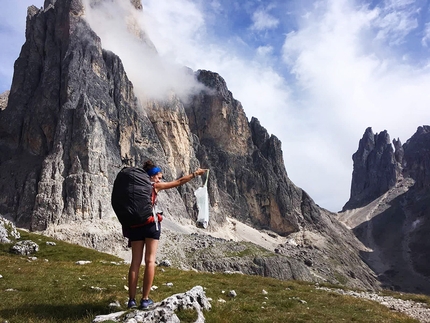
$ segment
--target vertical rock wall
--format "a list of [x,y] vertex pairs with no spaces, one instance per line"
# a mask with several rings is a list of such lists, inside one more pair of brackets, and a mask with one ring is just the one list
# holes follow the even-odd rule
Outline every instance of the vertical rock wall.
[[313,226],[317,223],[320,213],[314,202],[305,192],[295,186],[289,179],[286,172],[282,155],[281,142],[274,136],[269,136],[266,131],[254,117],[249,123],[240,102],[234,99],[225,82],[218,74],[203,70],[198,72],[198,79],[209,89],[194,97],[192,101],[186,108],[191,130],[200,139],[197,154],[198,159],[212,170],[211,185],[211,201],[215,201],[219,214],[225,216],[232,216],[258,227],[271,229],[283,235],[299,231],[300,227]]
[[367,128],[362,138],[359,143],[359,147],[357,151],[353,156],[353,170],[350,199],[343,208],[343,211],[364,206],[386,192],[396,184],[400,171],[400,166],[396,159],[394,150],[390,142],[390,138],[386,130],[380,133],[374,134],[371,128]]
[[1,112],[0,126],[1,140],[1,184],[2,198],[0,212],[15,220],[19,226],[37,230],[46,229],[50,223],[57,224],[73,221],[97,220],[114,216],[110,206],[111,185],[116,173],[122,165],[141,165],[147,157],[166,165],[164,151],[151,122],[135,97],[132,84],[128,80],[120,60],[116,55],[102,49],[100,40],[83,19],[83,7],[81,1],[63,1],[45,5],[44,9],[29,8],[27,21],[26,40],[15,66],[15,71],[7,108]]

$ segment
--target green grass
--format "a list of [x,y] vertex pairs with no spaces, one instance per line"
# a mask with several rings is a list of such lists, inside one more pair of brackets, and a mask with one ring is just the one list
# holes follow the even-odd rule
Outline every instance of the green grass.
[[[111,255],[33,234],[22,232],[21,240],[30,239],[39,244],[40,250],[35,255],[38,259],[30,262],[28,257],[10,254],[9,249],[10,245],[0,245],[0,273],[3,277],[0,281],[0,323],[6,320],[10,323],[32,322],[36,323],[73,322],[91,322],[96,315],[109,313],[108,303],[119,300],[124,310],[128,295],[125,289],[128,266],[123,264],[118,265],[119,259]],[[377,322],[418,322],[402,314],[393,312],[378,303],[357,299],[315,289],[314,285],[297,281],[284,281],[256,276],[200,273],[169,268],[157,268],[154,284],[159,288],[150,294],[156,302],[176,293],[182,293],[197,285],[204,286],[208,297],[212,298],[212,310],[205,313],[207,322],[223,323],[266,322]],[[177,314],[183,322],[194,322],[196,315],[194,311],[182,311]],[[91,260],[92,264],[82,265],[74,264],[79,260]],[[238,296],[231,299],[228,295],[230,290],[235,290]],[[416,295],[416,299],[429,301],[427,297]],[[46,245],[46,241],[55,241],[57,246]],[[405,294],[389,293],[393,296],[406,297]],[[169,282],[173,283],[173,288],[165,285]],[[267,291],[267,295],[262,293],[263,289]],[[221,298],[226,302],[218,302]]]

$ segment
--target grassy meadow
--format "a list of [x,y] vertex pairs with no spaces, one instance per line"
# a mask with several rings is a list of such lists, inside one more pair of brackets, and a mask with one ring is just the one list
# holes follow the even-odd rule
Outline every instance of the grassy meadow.
[[[125,288],[128,266],[114,256],[20,230],[22,240],[31,239],[39,245],[39,252],[30,256],[13,255],[9,251],[11,244],[0,244],[0,318],[0,322],[17,323],[91,322],[96,315],[107,314],[111,311],[108,305],[117,300],[123,308],[114,311],[125,310],[128,294]],[[173,294],[185,292],[198,284],[206,288],[206,295],[211,298],[212,310],[204,313],[207,322],[225,323],[264,322],[270,323],[283,322],[418,322],[402,314],[390,311],[387,307],[371,301],[358,299],[315,289],[314,284],[296,281],[281,281],[269,278],[236,274],[208,273],[199,273],[158,266],[154,283],[158,288],[150,293],[156,303]],[[410,295],[390,293],[391,296],[418,300],[430,303],[429,298],[421,295]],[[178,315],[182,322],[195,322],[195,312],[184,311]],[[92,262],[85,265],[76,265],[78,260],[87,260]],[[230,290],[234,290],[238,295],[234,299],[228,296]],[[56,246],[46,245],[47,241],[54,241]],[[168,287],[166,283],[173,283],[173,287]],[[33,256],[38,258],[31,260]]]

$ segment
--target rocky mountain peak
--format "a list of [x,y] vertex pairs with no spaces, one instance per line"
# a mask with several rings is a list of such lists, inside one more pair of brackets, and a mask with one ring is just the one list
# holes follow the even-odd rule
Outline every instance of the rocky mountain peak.
[[[399,174],[400,166],[397,160],[393,147],[390,142],[390,137],[386,130],[379,133],[374,134],[372,128],[368,127],[359,143],[358,151],[353,154],[353,170],[350,199],[343,208],[343,211],[363,206],[367,204],[383,194],[396,184],[397,178]],[[397,155],[400,156],[400,151]]]
[[[430,192],[430,126],[420,126],[414,135],[402,145],[400,140],[392,140],[395,151],[393,156],[392,148],[388,148],[388,135],[384,131],[378,149],[376,137],[368,128],[354,156],[353,188],[350,201],[346,204],[344,210],[338,217],[350,227],[356,235],[372,252],[366,253],[363,258],[378,275],[381,282],[390,288],[412,292],[430,293],[430,266],[428,252],[430,245],[427,238],[430,228],[429,214]],[[370,177],[375,177],[376,181]]]
[[416,133],[403,145],[399,139],[394,139],[392,146],[390,143],[390,138],[386,130],[378,134],[374,134],[371,128],[367,128],[362,138],[359,143],[359,147],[357,151],[353,156],[353,170],[350,199],[344,206],[343,211],[364,206],[376,199],[390,189],[394,187],[399,180],[404,177],[409,177],[415,180],[415,188],[423,188],[429,186],[430,182],[429,172],[430,162],[427,157],[430,145],[430,126],[418,126]]

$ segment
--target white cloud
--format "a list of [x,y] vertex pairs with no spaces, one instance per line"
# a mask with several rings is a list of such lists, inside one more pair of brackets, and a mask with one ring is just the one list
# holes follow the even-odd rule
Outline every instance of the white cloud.
[[257,52],[257,58],[261,59],[265,59],[270,56],[274,54],[273,53],[274,50],[272,46],[259,46],[257,49],[256,54]]
[[427,47],[428,47],[429,44],[428,43],[430,40],[430,23],[426,23],[425,26],[424,33],[423,31],[423,36],[421,42],[422,46]]
[[379,14],[373,25],[379,29],[377,36],[378,39],[386,40],[390,45],[399,45],[405,41],[405,37],[418,27],[418,23],[417,18],[419,14],[419,10],[415,5],[415,0],[388,0],[380,4]]
[[[345,160],[358,148],[358,142],[367,126],[371,126],[375,132],[387,130],[392,137],[400,137],[403,143],[411,136],[419,125],[428,123],[430,99],[425,90],[430,88],[430,72],[395,60],[394,55],[382,56],[387,52],[378,47],[367,46],[374,42],[369,31],[375,28],[381,28],[381,21],[388,17],[380,8],[373,10],[354,7],[350,1],[327,1],[326,10],[310,16],[299,30],[287,36],[284,46],[284,58],[297,78],[299,88],[303,90],[304,109],[306,113],[301,116],[313,127],[307,127],[308,138],[304,137],[302,143],[305,149],[298,149],[297,156],[301,161],[312,151],[314,160],[308,167],[314,171],[315,181],[329,185],[332,181],[344,189],[337,194],[334,186],[332,193],[346,197],[345,188],[349,188],[352,166],[351,160]],[[291,165],[299,171],[297,182],[306,188],[309,183],[309,177],[300,171],[304,168],[293,159],[285,161],[287,165]],[[323,186],[309,188],[312,197],[323,196]],[[406,11],[398,15],[409,17],[410,8],[402,8]],[[343,152],[339,159],[333,158],[337,152]],[[411,30],[411,24],[399,38]],[[398,10],[401,3],[396,3]],[[339,200],[337,196],[332,201]],[[326,158],[332,159],[329,163]]]
[[[141,23],[156,22],[143,12],[135,10],[128,1],[115,0],[110,2],[102,2],[95,6],[89,6],[89,0],[85,0],[86,10],[86,18],[93,29],[101,39],[103,48],[110,50],[120,57],[129,78],[133,83],[136,93],[139,98],[163,99],[167,97],[173,92],[184,100],[197,89],[202,88],[190,73],[172,60],[158,54],[152,46],[150,41],[144,41],[148,36],[141,34],[142,28]],[[182,31],[188,33],[196,33],[196,26],[194,22],[198,16],[192,15],[193,11],[187,11],[187,15],[180,17],[171,14],[179,9],[176,2],[164,8],[163,15],[157,16],[158,19],[169,19],[173,27],[178,19],[185,23],[181,24]],[[191,3],[185,3],[181,10],[192,8]],[[172,53],[165,53],[166,56]]]
[[264,10],[259,9],[253,13],[252,18],[253,23],[251,27],[251,29],[259,31],[270,29],[275,29],[279,24],[279,20]]

